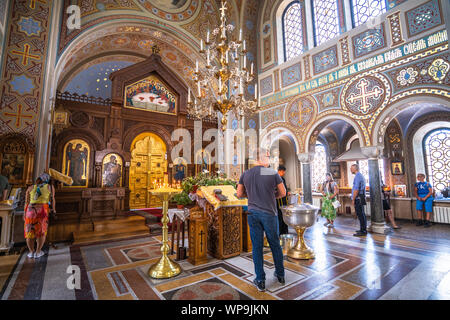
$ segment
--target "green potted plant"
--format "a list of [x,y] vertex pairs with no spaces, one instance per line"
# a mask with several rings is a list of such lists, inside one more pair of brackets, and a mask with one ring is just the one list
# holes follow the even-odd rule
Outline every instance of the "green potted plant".
[[183,207],[192,203],[192,201],[189,197],[187,193],[183,191],[182,193],[177,194],[173,196],[172,201],[176,203],[178,209],[182,209],[185,208]]

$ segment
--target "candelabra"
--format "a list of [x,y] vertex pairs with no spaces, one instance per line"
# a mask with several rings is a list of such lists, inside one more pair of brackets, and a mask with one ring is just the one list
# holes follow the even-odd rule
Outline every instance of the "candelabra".
[[[249,69],[247,63],[247,54],[246,41],[242,39],[242,29],[239,30],[239,39],[234,39],[232,35],[234,28],[232,24],[226,25],[226,9],[225,1],[222,1],[220,18],[221,22],[220,26],[211,32],[208,29],[205,42],[201,39],[199,53],[205,58],[206,62],[205,66],[200,67],[197,59],[195,70],[192,77],[197,87],[192,100],[190,88],[188,94],[188,112],[197,119],[211,118],[214,111],[222,113],[222,130],[226,129],[228,112],[233,112],[237,119],[241,119],[244,114],[252,113],[258,111],[257,99],[258,95],[257,84],[254,86],[254,100],[246,100],[244,96],[244,88],[248,86],[254,78],[254,66],[252,62]],[[213,61],[218,61],[217,65],[212,64]]]

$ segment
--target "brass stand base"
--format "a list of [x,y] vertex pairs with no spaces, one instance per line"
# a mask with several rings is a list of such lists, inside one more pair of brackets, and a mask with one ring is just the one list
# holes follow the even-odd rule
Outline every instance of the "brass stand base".
[[306,249],[302,250],[296,250],[295,248],[291,248],[287,253],[288,257],[292,257],[291,258],[304,260],[313,259],[315,258],[315,254],[313,250],[308,247]]
[[297,236],[297,241],[296,243],[292,248],[288,250],[287,255],[289,257],[296,259],[306,260],[315,258],[315,254],[314,251],[305,244],[303,235],[307,228],[303,227],[298,227],[296,228]]
[[163,255],[160,260],[149,268],[148,275],[153,278],[159,279],[163,279],[170,278],[176,276],[181,273],[181,267],[175,262],[171,261],[169,257]]

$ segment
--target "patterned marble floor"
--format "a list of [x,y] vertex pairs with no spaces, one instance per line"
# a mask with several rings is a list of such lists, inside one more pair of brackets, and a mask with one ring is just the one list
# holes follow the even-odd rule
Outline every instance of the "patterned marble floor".
[[[370,235],[365,238],[356,238],[352,236],[359,223],[351,217],[338,217],[335,230],[326,229],[320,221],[306,232],[307,243],[316,251],[316,259],[308,261],[296,261],[285,256],[286,283],[283,287],[272,277],[274,268],[270,248],[265,252],[266,292],[259,292],[252,284],[254,274],[251,252],[225,260],[209,259],[207,265],[193,266],[185,260],[180,263],[183,269],[183,273],[173,279],[155,280],[147,276],[148,267],[159,259],[161,237],[144,237],[104,243],[73,245],[59,244],[57,249],[47,248],[47,255],[37,260],[27,258],[25,252],[15,258],[8,256],[0,257],[0,263],[3,279],[0,283],[0,299],[5,300],[54,300],[90,300],[94,299],[109,300],[189,300],[202,299],[225,300],[349,300],[404,299],[437,300],[450,299],[450,225],[435,225],[427,230],[405,221],[401,222],[404,228],[388,235]],[[80,267],[80,289],[68,289],[68,266]]]

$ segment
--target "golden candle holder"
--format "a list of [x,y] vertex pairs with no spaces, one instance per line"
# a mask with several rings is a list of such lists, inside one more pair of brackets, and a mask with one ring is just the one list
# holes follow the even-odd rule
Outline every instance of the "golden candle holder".
[[156,196],[162,200],[163,204],[163,217],[161,221],[163,225],[162,230],[162,244],[161,248],[162,256],[158,262],[150,267],[148,273],[149,276],[156,279],[164,279],[174,277],[181,273],[181,267],[175,262],[170,259],[168,255],[170,248],[168,242],[169,242],[168,235],[168,224],[169,220],[168,215],[168,204],[169,200],[173,195],[181,193],[183,189],[177,189],[169,187],[162,187],[158,189],[150,190],[149,191],[151,194]]

